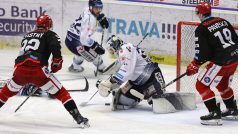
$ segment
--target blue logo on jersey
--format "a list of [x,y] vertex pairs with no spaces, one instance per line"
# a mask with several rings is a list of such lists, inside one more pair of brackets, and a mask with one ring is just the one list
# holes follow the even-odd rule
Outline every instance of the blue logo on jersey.
[[212,80],[208,77],[205,77],[204,80],[207,84],[208,83]]
[[47,68],[45,68],[45,73],[48,74],[49,74],[49,69]]

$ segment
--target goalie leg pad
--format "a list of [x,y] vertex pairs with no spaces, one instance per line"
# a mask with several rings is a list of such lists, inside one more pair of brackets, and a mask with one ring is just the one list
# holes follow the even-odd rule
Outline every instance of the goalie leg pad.
[[139,102],[139,101],[128,97],[121,92],[121,90],[117,90],[119,91],[115,91],[113,92],[112,105],[113,103],[112,107],[112,111],[121,110],[125,110],[135,107]]
[[153,112],[156,113],[160,114],[167,113],[175,112],[179,110],[192,110],[196,108],[196,105],[195,94],[191,93],[166,93],[162,96],[164,97],[157,98],[153,98]]

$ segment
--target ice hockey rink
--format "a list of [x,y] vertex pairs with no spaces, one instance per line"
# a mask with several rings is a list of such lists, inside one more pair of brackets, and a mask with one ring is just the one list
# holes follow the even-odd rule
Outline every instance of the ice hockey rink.
[[[91,127],[86,129],[82,129],[78,128],[76,123],[58,100],[50,99],[45,96],[41,97],[31,97],[15,114],[15,110],[22,102],[27,97],[23,96],[17,96],[10,98],[8,102],[0,109],[0,134],[80,134],[139,134],[197,134],[211,134],[209,133],[224,134],[226,133],[233,134],[237,133],[238,122],[234,121],[224,121],[222,126],[201,126],[199,117],[207,113],[206,107],[202,104],[198,104],[196,110],[188,111],[180,111],[175,113],[163,114],[154,114],[152,111],[152,107],[148,105],[146,101],[144,101],[135,108],[130,110],[122,111],[111,111],[111,106],[106,106],[105,103],[110,103],[112,97],[103,98],[98,94],[87,104],[89,105],[82,107],[78,105],[88,100],[97,90],[95,86],[97,79],[105,79],[109,76],[98,76],[98,78],[92,77],[93,73],[88,77],[89,85],[89,92],[70,92],[78,107],[83,116],[87,117],[89,119]],[[71,64],[72,56],[66,55],[64,58],[64,62],[63,69],[55,74],[67,89],[75,89],[84,88],[85,82],[81,74],[74,74],[67,72],[67,67]],[[0,50],[1,63],[0,66],[0,75],[1,79],[6,79],[11,77],[13,69],[14,60],[17,54],[17,50]],[[160,65],[167,83],[175,78],[175,67],[166,65]],[[94,67],[85,61],[84,65],[88,68],[84,71],[93,71]],[[175,83],[166,89],[170,92],[175,91]]]

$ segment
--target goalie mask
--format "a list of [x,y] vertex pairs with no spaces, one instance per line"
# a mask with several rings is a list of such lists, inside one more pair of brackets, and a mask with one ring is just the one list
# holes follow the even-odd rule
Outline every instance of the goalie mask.
[[110,54],[114,54],[120,49],[123,44],[123,41],[118,37],[114,35],[112,35],[112,36],[108,38],[107,42],[108,46],[108,48],[107,48]]

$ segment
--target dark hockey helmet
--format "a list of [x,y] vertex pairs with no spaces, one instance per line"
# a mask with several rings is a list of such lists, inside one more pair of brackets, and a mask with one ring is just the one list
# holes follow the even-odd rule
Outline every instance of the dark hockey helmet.
[[205,14],[211,14],[211,7],[210,3],[206,2],[201,2],[196,6],[196,10],[195,8],[197,15],[199,13],[204,15]]
[[123,44],[123,40],[122,40],[118,37],[116,35],[112,35],[112,36],[108,38],[107,43],[109,45],[108,48],[109,53],[113,54],[118,50],[120,49]]
[[103,4],[101,0],[89,0],[89,4],[88,2],[90,8],[96,7],[97,8],[101,8],[102,9],[103,8]]
[[48,15],[40,15],[42,16],[38,16],[36,22],[36,26],[39,28],[43,28],[48,29],[52,28],[53,24],[53,22],[50,16]]

